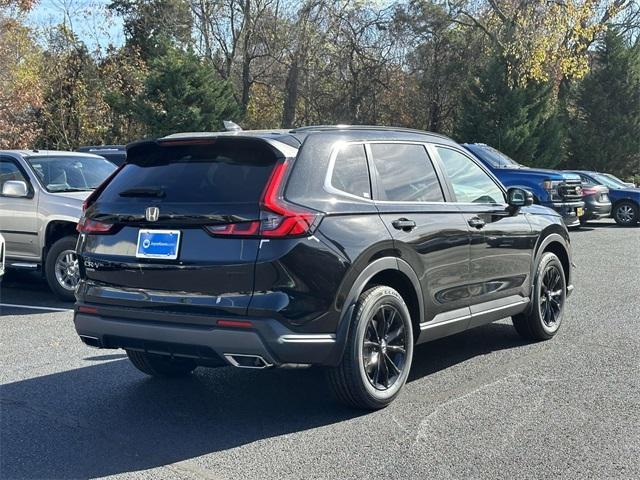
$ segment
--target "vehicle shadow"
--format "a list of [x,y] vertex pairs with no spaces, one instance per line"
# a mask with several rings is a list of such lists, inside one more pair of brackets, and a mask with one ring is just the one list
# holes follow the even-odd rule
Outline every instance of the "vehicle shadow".
[[419,345],[415,348],[413,363],[408,382],[414,381],[452,366],[466,361],[478,356],[485,355],[495,351],[516,348],[530,343],[521,338],[510,323],[492,323],[451,336]]
[[[73,308],[73,302],[65,302],[58,299],[49,289],[40,272],[11,270],[8,270],[2,278],[0,282],[0,303],[6,304],[52,308],[69,309]],[[37,309],[4,307],[0,304],[0,315],[30,315],[43,312]]]
[[594,221],[590,221],[585,225],[578,228],[574,228],[569,231],[572,233],[584,233],[589,232],[594,230],[609,229],[632,229],[640,226],[640,224],[636,224],[635,226],[621,226],[616,223],[612,220],[607,221],[599,220]]
[[[322,369],[253,371],[228,368],[200,369],[188,379],[158,380],[143,376],[126,361],[113,356],[112,361],[3,385],[0,397],[0,478],[91,478],[153,468],[232,448],[260,440],[337,423],[365,414],[336,403],[325,386]],[[439,370],[489,352],[523,345],[509,325],[494,324],[418,347],[410,379],[414,381]],[[89,363],[97,357],[86,357]]]

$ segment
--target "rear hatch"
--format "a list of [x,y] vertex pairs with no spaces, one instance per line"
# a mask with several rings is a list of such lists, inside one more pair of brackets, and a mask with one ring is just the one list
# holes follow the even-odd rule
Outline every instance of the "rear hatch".
[[209,313],[212,309],[230,314],[245,314],[253,291],[254,267],[260,244],[259,232],[264,213],[261,203],[265,189],[278,165],[283,163],[283,154],[262,139],[219,137],[206,140],[145,142],[129,148],[127,162],[110,181],[91,198],[79,228],[82,233],[79,247],[82,281],[79,290],[80,301],[178,311],[186,309]]

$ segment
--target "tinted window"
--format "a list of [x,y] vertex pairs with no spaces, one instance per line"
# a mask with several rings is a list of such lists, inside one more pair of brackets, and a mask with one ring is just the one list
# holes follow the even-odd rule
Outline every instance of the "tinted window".
[[360,197],[371,198],[371,192],[367,162],[364,145],[345,145],[339,151],[336,158],[332,174],[331,182],[332,186],[340,190]]
[[395,201],[430,202],[439,202],[444,200],[443,193],[432,164],[423,145],[395,144],[370,144],[374,163],[378,173],[380,188],[380,200]]
[[92,190],[105,180],[116,168],[114,164],[101,157],[84,157],[80,156],[60,157],[39,156],[26,158],[36,174],[47,190],[51,192],[74,191]]
[[23,181],[28,183],[22,173],[17,166],[13,161],[5,160],[0,160],[0,193],[2,190],[3,186],[6,181]]
[[467,145],[467,148],[483,160],[490,164],[494,168],[519,168],[522,166],[503,153],[487,145]]
[[167,202],[184,203],[257,203],[260,198],[275,164],[275,156],[264,148],[257,148],[236,143],[232,145],[217,146],[161,147],[150,149],[148,154],[140,154],[130,160],[108,185],[100,196],[101,201],[116,202],[146,201],[149,196],[156,196]]
[[458,202],[467,203],[504,203],[505,199],[501,189],[496,184],[477,164],[467,157],[451,149],[436,147],[441,158],[445,170],[450,179]]

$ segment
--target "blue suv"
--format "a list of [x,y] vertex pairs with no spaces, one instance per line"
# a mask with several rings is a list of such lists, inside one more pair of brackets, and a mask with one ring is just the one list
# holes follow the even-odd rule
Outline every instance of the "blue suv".
[[521,165],[503,153],[485,144],[479,143],[463,144],[466,149],[476,156],[501,182],[506,188],[517,187],[530,191],[533,195],[535,203],[551,208],[561,215],[567,227],[580,226],[580,218],[584,213],[584,204],[582,196],[581,180],[579,174],[556,171],[548,169],[532,168]]
[[611,215],[618,224],[624,226],[630,226],[634,225],[639,221],[640,211],[640,188],[634,188],[625,183],[606,174],[590,171],[574,171],[573,173],[578,174],[581,178],[582,183],[586,186],[601,185],[608,187],[609,191],[609,195],[612,205]]

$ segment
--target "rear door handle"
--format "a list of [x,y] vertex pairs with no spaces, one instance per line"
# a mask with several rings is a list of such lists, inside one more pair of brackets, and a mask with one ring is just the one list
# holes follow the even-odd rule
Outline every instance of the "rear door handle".
[[472,227],[479,229],[483,228],[485,225],[485,221],[478,217],[472,217],[472,218],[468,220],[468,224]]
[[398,230],[409,231],[416,227],[416,225],[415,221],[404,218],[400,218],[400,219],[395,220],[392,222],[392,226],[396,229]]

